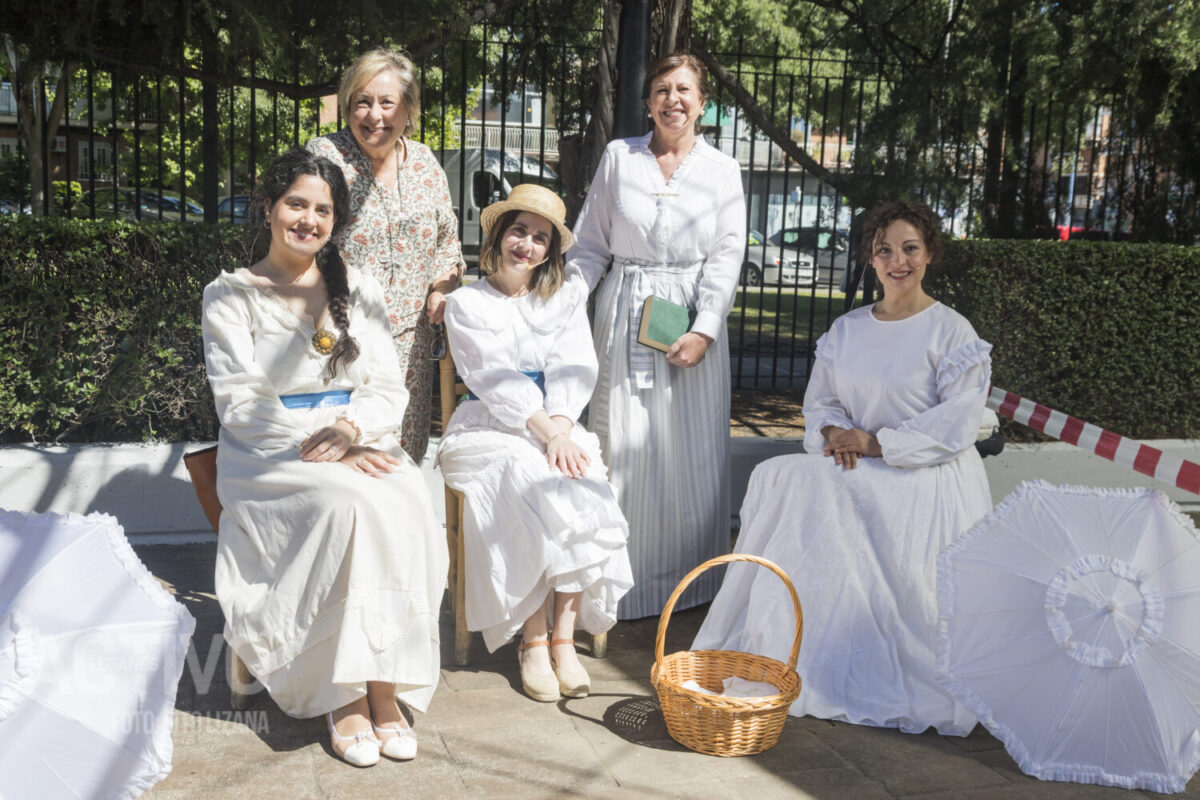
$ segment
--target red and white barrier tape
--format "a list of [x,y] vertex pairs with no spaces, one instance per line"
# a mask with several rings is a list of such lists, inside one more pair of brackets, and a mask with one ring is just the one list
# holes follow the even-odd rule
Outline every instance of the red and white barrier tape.
[[1053,437],[1187,491],[1200,495],[1200,464],[1176,457],[1151,446],[1135,441],[1023,398],[1018,395],[993,386],[990,390],[987,406],[1001,415]]

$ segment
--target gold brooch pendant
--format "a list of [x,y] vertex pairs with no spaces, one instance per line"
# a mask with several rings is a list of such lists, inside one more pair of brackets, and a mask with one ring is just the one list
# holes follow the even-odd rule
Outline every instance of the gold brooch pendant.
[[337,341],[336,335],[331,331],[325,328],[320,328],[314,334],[311,341],[314,348],[323,355],[328,355],[332,353]]

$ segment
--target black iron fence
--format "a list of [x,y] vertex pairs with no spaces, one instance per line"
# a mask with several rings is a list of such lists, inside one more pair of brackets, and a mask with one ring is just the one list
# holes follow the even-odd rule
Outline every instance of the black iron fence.
[[[719,52],[712,54],[754,99],[758,113],[773,121],[812,161],[803,166],[761,132],[750,111],[719,85],[702,121],[709,141],[742,164],[749,233],[741,290],[729,321],[735,387],[803,390],[817,339],[850,304],[853,290],[871,292],[870,275],[859,285],[850,232],[855,215],[879,199],[902,194],[921,196],[943,216],[947,235],[1065,238],[1146,238],[1190,243],[1199,228],[1196,184],[1181,177],[1131,121],[1115,112],[1116,103],[1051,95],[1026,101],[1017,126],[1009,118],[997,143],[994,106],[968,107],[934,99],[915,108],[877,65],[843,59]],[[276,153],[342,125],[330,88],[344,64],[308,65],[304,72],[320,79],[301,84],[299,66],[287,74],[250,62],[217,81],[197,69],[184,74],[149,74],[107,64],[84,65],[57,85],[0,85],[0,209],[74,216],[245,223],[256,176]],[[421,125],[415,137],[432,147],[447,172],[466,252],[476,250],[480,239],[479,210],[518,182],[534,180],[559,190],[563,138],[582,134],[595,97],[593,68],[599,35],[567,46],[485,29],[483,36],[447,42],[418,61],[423,86]],[[68,95],[58,129],[27,140],[20,117],[36,106],[48,110],[57,90]]]
[[[934,83],[934,93],[915,98],[890,78],[901,72],[863,61],[788,55],[714,51],[713,56],[757,102],[756,110],[737,104],[727,86],[720,85],[705,120],[709,138],[742,165],[747,196],[749,237],[743,287],[729,322],[735,386],[745,388],[804,388],[817,339],[856,298],[873,292],[873,274],[858,267],[851,235],[852,221],[865,209],[893,196],[919,196],[941,215],[947,236],[1060,239],[1148,240],[1191,244],[1200,242],[1197,182],[1174,165],[1160,134],[1121,110],[1116,94],[1082,97],[1064,90],[1020,99],[980,96],[964,103],[960,87]],[[755,110],[778,128],[812,160],[802,166],[751,121]]]

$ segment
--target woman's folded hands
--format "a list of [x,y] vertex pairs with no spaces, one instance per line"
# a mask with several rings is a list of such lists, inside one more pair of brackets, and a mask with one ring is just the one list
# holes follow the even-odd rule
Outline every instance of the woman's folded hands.
[[380,477],[395,470],[400,463],[400,459],[386,452],[372,447],[354,445],[360,432],[348,419],[341,419],[331,425],[318,429],[302,443],[300,454],[301,460],[313,462],[339,462],[358,472],[374,477]]
[[570,435],[575,423],[566,416],[560,415],[550,416],[543,410],[538,410],[527,420],[527,428],[545,444],[547,461],[550,466],[558,469],[569,478],[577,479],[584,475],[591,460],[583,448],[571,439]]
[[822,433],[825,437],[824,455],[833,457],[836,463],[846,469],[856,469],[858,457],[882,457],[882,449],[875,436],[856,428],[846,428],[830,425],[822,429]]

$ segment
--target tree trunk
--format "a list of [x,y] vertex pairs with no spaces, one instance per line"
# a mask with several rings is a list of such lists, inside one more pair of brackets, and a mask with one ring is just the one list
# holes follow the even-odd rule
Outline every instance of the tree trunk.
[[10,80],[17,98],[20,135],[23,139],[29,168],[30,206],[32,214],[42,216],[48,206],[51,216],[56,212],[52,193],[47,207],[47,197],[51,187],[45,182],[46,162],[65,113],[68,91],[68,77],[74,73],[74,65],[68,62],[60,68],[53,101],[48,116],[40,99],[42,82],[48,66],[43,62],[30,60],[22,54],[9,37],[4,38],[4,48]]
[[24,141],[28,169],[29,203],[32,215],[44,216],[46,207],[46,186],[44,182],[45,154],[43,146],[43,121],[37,109],[40,104],[32,102],[37,90],[23,76],[18,78],[14,85],[20,88],[18,107],[19,125],[21,136]]
[[1028,51],[1023,39],[1016,37],[1013,43],[1010,74],[1006,103],[1006,126],[1003,169],[1001,174],[998,222],[998,234],[1004,238],[1015,238],[1018,233],[1018,220],[1020,175],[1025,142],[1024,115],[1027,95]]
[[694,53],[705,64],[714,82],[723,86],[730,92],[737,104],[768,138],[811,175],[825,182],[843,194],[855,205],[864,206],[860,191],[847,180],[845,175],[831,172],[818,162],[791,139],[787,132],[773,121],[767,111],[763,109],[732,73],[722,65],[705,49],[696,46]]
[[1011,26],[1012,18],[1010,14],[1006,25],[1000,30],[1007,30],[1006,39],[998,45],[992,57],[993,70],[996,77],[996,101],[989,111],[985,127],[985,151],[982,208],[985,235],[994,238],[999,236],[1000,224],[1001,171],[1004,160],[1006,99],[1009,88],[1009,73],[1011,50]]
[[586,196],[592,177],[605,148],[612,137],[616,75],[615,67],[621,6],[620,0],[605,0],[602,27],[602,41],[595,70],[596,84],[596,97],[585,133],[565,136],[559,140],[560,161],[559,172],[565,194],[567,224],[573,225]]
[[691,30],[691,20],[692,4],[691,0],[654,0],[651,10],[650,58],[652,62],[658,58],[678,52],[690,52],[692,43]]

